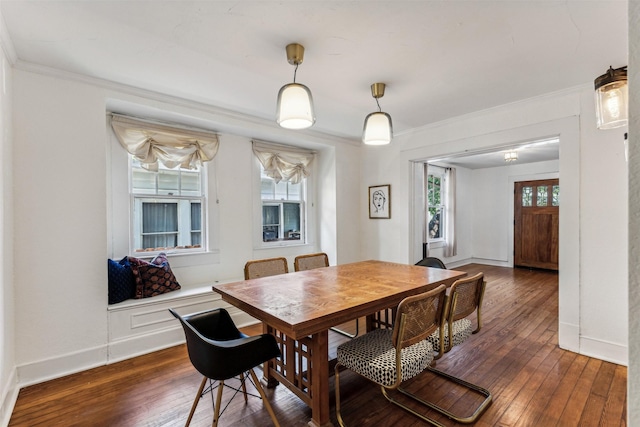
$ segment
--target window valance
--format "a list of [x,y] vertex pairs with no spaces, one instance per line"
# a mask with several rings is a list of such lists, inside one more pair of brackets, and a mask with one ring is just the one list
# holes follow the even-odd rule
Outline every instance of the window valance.
[[263,166],[266,174],[277,182],[283,181],[297,184],[310,175],[310,166],[315,156],[315,152],[310,150],[294,147],[267,143],[253,140],[253,151]]
[[171,169],[179,166],[186,169],[194,169],[205,162],[211,161],[217,153],[219,145],[218,136],[214,133],[174,127],[136,119],[129,117],[113,114],[111,120],[112,127],[120,144],[142,164],[144,168],[154,171],[158,171],[158,162]]

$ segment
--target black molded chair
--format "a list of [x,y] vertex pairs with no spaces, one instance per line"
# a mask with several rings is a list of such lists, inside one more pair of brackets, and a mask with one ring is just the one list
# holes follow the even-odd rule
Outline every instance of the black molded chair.
[[446,267],[444,263],[439,259],[435,257],[426,257],[421,260],[415,264],[416,266],[431,267],[435,268],[446,269]]
[[240,332],[236,327],[227,311],[222,308],[181,316],[172,309],[168,309],[181,323],[185,333],[189,357],[194,367],[204,376],[192,406],[185,427],[189,425],[206,384],[207,379],[219,381],[217,399],[214,405],[214,415],[213,426],[216,427],[221,414],[220,410],[222,395],[226,380],[239,376],[246,402],[245,373],[248,372],[275,426],[279,425],[272,408],[267,399],[253,368],[281,354],[274,337],[268,334],[264,334],[250,337]]

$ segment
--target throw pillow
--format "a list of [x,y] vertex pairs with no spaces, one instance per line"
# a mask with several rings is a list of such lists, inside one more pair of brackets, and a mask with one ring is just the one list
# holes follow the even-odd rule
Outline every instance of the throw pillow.
[[123,301],[127,299],[134,298],[135,294],[135,281],[131,267],[126,256],[118,262],[108,258],[108,304],[115,304]]
[[177,281],[171,269],[165,253],[161,253],[150,262],[145,261],[137,258],[129,258],[136,284],[135,289],[135,298],[145,298],[180,289],[181,287]]

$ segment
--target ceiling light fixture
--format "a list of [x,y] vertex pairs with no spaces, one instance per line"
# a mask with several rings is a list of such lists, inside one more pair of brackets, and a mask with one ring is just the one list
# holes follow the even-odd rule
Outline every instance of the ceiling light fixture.
[[368,114],[365,119],[362,140],[364,144],[371,145],[384,145],[390,143],[393,135],[392,122],[390,115],[382,111],[378,99],[384,96],[385,87],[385,83],[373,83],[371,87],[372,96],[376,99],[379,111]]
[[278,93],[276,122],[282,127],[289,129],[303,129],[312,126],[315,122],[315,118],[312,95],[309,89],[304,85],[296,83],[296,75],[299,64],[303,63],[304,48],[301,44],[293,43],[286,46],[287,59],[290,64],[295,66],[293,83],[287,84],[282,87]]
[[504,159],[506,162],[510,162],[515,161],[518,159],[518,153],[515,151],[509,151],[504,153]]
[[628,121],[628,96],[627,73],[627,66],[616,69],[611,68],[605,73],[594,80],[597,123],[598,129],[611,129],[627,125]]

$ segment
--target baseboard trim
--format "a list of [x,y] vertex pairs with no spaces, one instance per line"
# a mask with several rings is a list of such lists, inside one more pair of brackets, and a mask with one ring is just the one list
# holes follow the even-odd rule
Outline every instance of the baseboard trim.
[[13,368],[6,382],[3,386],[2,397],[2,405],[0,411],[0,425],[4,426],[8,426],[14,408],[18,398],[19,390],[17,379],[17,373],[15,368]]
[[17,367],[17,374],[20,387],[24,387],[58,378],[97,367],[105,365],[107,360],[107,345],[102,345],[43,360],[21,365]]
[[623,345],[587,337],[580,337],[580,354],[616,364],[624,366],[628,366],[629,362],[628,357],[628,347]]

